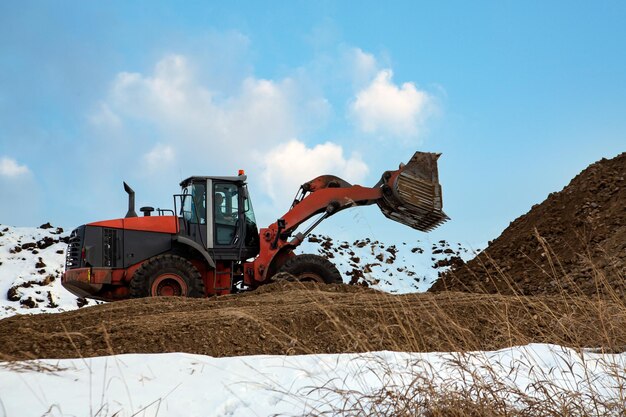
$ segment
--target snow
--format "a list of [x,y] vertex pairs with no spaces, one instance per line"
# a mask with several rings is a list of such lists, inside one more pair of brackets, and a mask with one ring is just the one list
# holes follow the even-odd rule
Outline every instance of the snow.
[[[67,244],[62,241],[70,234],[58,228],[15,227],[0,225],[0,319],[17,314],[55,313],[77,309],[81,305],[95,305],[95,300],[80,300],[62,287],[60,280],[64,267]],[[349,282],[355,269],[365,271],[359,283],[391,293],[423,292],[427,290],[437,278],[437,274],[448,267],[435,267],[435,263],[457,256],[464,260],[474,257],[474,252],[459,245],[442,241],[432,242],[425,240],[410,244],[401,243],[391,247],[376,241],[357,240],[361,248],[352,242],[334,241],[328,237],[313,235],[321,242],[312,242],[308,238],[298,249],[298,253],[316,253],[328,256],[341,272],[345,282]],[[321,245],[329,241],[332,245],[326,249]],[[10,299],[8,293],[13,287],[13,293]]]
[[401,242],[391,245],[372,239],[359,239],[351,242],[335,240],[328,236],[312,234],[297,248],[296,253],[314,253],[330,258],[342,275],[346,283],[350,282],[352,274],[355,269],[363,272],[363,277],[357,282],[385,292],[398,294],[424,292],[437,280],[439,273],[446,271],[450,268],[450,260],[457,258],[465,262],[475,257],[478,251],[487,245],[473,245],[469,247],[460,243],[454,243],[443,240],[431,241],[426,233],[421,239],[411,243]]
[[[180,353],[111,355],[97,358],[0,362],[0,417],[27,416],[246,416],[325,414],[335,415],[354,405],[365,415],[381,414],[381,407],[395,406],[399,398],[423,398],[434,392],[459,392],[469,394],[471,399],[492,391],[513,407],[522,407],[530,401],[567,401],[574,399],[598,416],[615,411],[604,409],[604,401],[621,403],[626,386],[626,354],[603,354],[544,344],[532,344],[493,352],[453,353],[414,353],[390,352],[289,356],[256,356],[220,358]],[[60,279],[64,266],[67,233],[58,228],[20,228],[0,226],[0,319],[16,314],[60,312],[79,308],[79,300],[61,286]],[[358,283],[394,293],[423,291],[429,287],[452,255],[466,260],[474,254],[458,245],[440,241],[397,245],[391,248],[377,241],[337,242],[324,246],[328,238],[317,235],[318,241],[305,241],[300,251],[328,255],[348,281],[356,268],[364,272]],[[382,392],[394,392],[402,395],[382,397],[382,401],[372,402]]]
[[[422,353],[376,352],[361,354],[334,354],[291,356],[257,356],[218,358],[183,353],[131,354],[82,359],[40,360],[0,363],[0,416],[67,416],[71,415],[110,416],[229,416],[236,417],[332,413],[357,404],[367,415],[376,414],[378,405],[367,401],[365,395],[379,392],[382,388],[404,390],[416,381],[428,381],[439,390],[466,390],[475,382],[484,381],[501,388],[502,397],[514,406],[519,405],[518,392],[539,400],[551,398],[592,398],[605,401],[618,400],[623,391],[626,374],[626,354],[602,354],[578,351],[555,345],[532,344],[493,352],[453,353]],[[552,383],[545,384],[547,376]]]
[[[61,240],[67,237],[68,233],[59,228],[52,227],[48,228],[14,227],[0,225],[0,319],[16,314],[33,314],[45,312],[59,312],[78,309],[78,300],[75,296],[63,288],[60,281],[61,275],[64,270],[66,243]],[[13,300],[9,299],[8,291],[13,288]],[[95,301],[88,301],[86,305],[94,305]]]

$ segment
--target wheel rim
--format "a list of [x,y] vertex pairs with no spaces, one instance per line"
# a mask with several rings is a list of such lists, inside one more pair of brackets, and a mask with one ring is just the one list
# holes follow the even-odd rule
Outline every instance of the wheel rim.
[[155,279],[151,288],[151,296],[186,296],[188,292],[188,288],[186,282],[180,276],[173,274],[162,274]]
[[310,272],[306,272],[298,275],[298,280],[302,282],[314,282],[323,283],[325,282],[322,277],[317,274]]

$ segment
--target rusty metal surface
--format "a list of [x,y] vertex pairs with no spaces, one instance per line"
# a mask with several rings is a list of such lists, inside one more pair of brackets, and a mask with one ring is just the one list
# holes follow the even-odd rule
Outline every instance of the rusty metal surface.
[[437,158],[441,155],[434,153],[416,152],[409,162],[401,168],[398,177],[390,179],[391,184],[387,184],[390,188],[388,192],[384,193],[378,204],[384,215],[390,219],[424,232],[430,231],[450,219],[443,211],[442,193],[438,178]]

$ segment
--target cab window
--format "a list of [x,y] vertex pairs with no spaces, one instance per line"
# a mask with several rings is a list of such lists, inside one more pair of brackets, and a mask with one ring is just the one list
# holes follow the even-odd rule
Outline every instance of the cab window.
[[214,188],[214,210],[215,232],[215,243],[219,245],[229,245],[234,244],[237,234],[237,222],[239,211],[239,199],[238,186],[234,184],[216,184]]
[[182,210],[184,219],[192,223],[205,224],[206,222],[206,188],[204,183],[195,183],[190,186],[184,188],[183,193],[185,196],[183,200]]

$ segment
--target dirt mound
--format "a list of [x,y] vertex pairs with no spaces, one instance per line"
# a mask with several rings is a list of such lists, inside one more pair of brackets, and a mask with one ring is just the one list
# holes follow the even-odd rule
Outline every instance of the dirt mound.
[[204,299],[189,299],[164,297],[128,300],[63,313],[12,317],[0,321],[0,359],[61,358],[140,352],[150,353],[179,351],[218,356],[355,352],[378,350],[417,351],[446,351],[495,349],[532,342],[544,342],[575,346],[602,346],[612,350],[621,350],[626,344],[626,309],[623,305],[589,298],[527,297],[456,293],[392,295],[357,286],[305,284],[282,282],[263,287],[262,291]]
[[491,242],[485,251],[466,264],[457,266],[443,275],[432,287],[430,291],[448,290],[512,294],[551,294],[565,291],[588,295],[596,293],[626,295],[626,253],[626,152],[612,159],[603,159],[591,165],[574,178],[562,191],[550,194],[546,200],[510,224],[497,239]]

